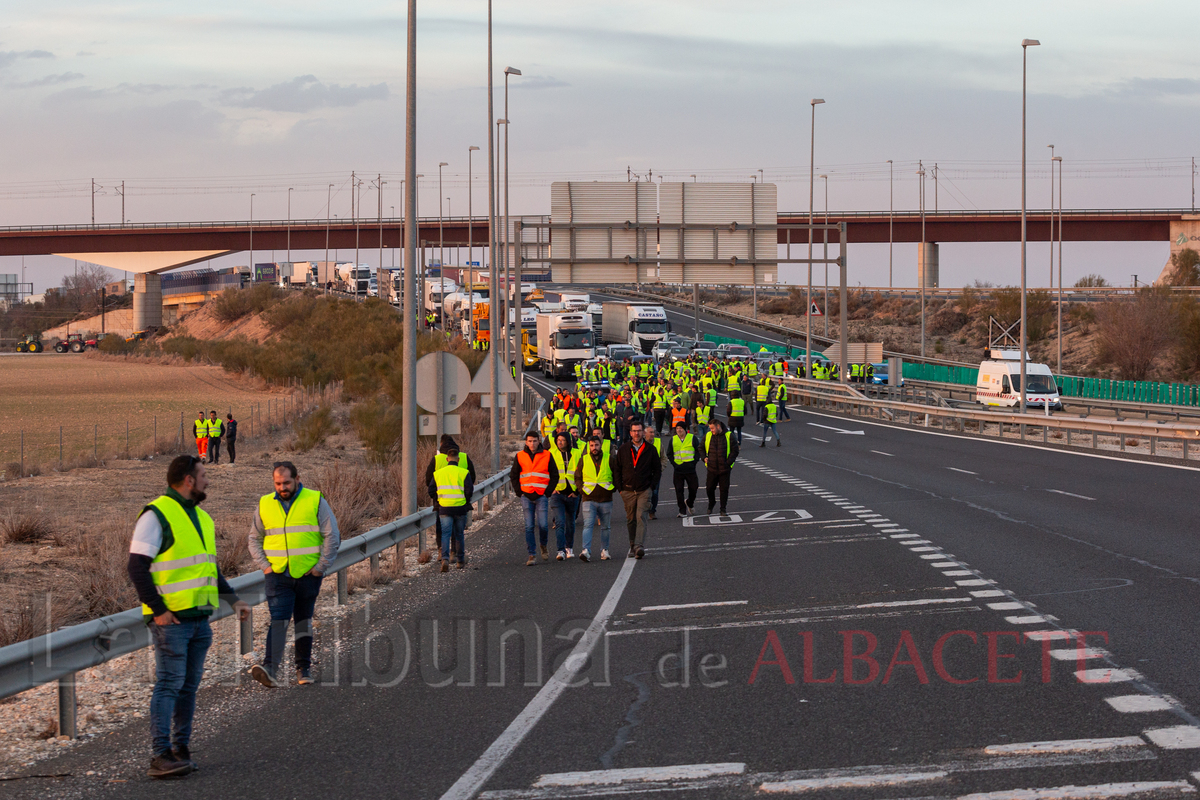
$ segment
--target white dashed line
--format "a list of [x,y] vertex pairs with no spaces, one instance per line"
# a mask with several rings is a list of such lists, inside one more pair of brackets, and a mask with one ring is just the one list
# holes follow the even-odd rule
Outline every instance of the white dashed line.
[[1072,497],[1092,501],[1096,500],[1096,498],[1073,493],[1061,490],[1053,489],[1049,489],[1046,491]]
[[977,475],[978,473],[968,470],[951,467],[947,467],[947,469],[953,471],[965,474],[973,475]]
[[1145,747],[1145,741],[1139,736],[1042,741],[985,746],[984,752],[989,755],[1063,753],[1106,750],[1131,747]]
[[883,452],[884,451],[871,450],[870,452],[889,457],[894,457],[894,455],[889,453]]
[[1104,658],[1110,655],[1108,652],[1100,648],[1094,648],[1086,647],[1084,648],[1075,648],[1060,650],[1051,650],[1050,654],[1054,659],[1062,661],[1073,661],[1086,660],[1096,658]]
[[1128,671],[1114,668],[1098,668],[1094,669],[1078,670],[1074,673],[1079,682],[1090,684],[1103,684],[1127,682],[1133,680],[1133,676]]
[[1125,713],[1139,713],[1169,710],[1173,708],[1172,704],[1162,696],[1140,695],[1128,695],[1105,698],[1105,702],[1118,712]]
[[723,763],[721,764],[701,764],[643,768],[634,768],[558,773],[541,775],[533,784],[533,788],[609,785],[615,785],[633,782],[685,780],[693,780],[717,776],[743,774],[745,770],[745,763]]
[[790,794],[805,792],[836,789],[886,787],[948,778],[949,772],[935,770],[926,772],[889,773],[870,775],[851,775],[823,778],[816,778],[764,783],[757,788],[764,794],[781,793]]
[[1007,611],[1008,610],[1022,610],[1026,608],[1023,603],[1015,602],[998,602],[994,603],[989,603],[988,608],[995,610]]
[[816,441],[824,443],[829,443],[829,441],[815,437],[810,437],[815,441]]
[[1150,729],[1143,732],[1146,737],[1153,743],[1164,749],[1200,749],[1200,727],[1189,725],[1179,725],[1164,728]]
[[1022,616],[1011,616],[1005,617],[1006,622],[1016,625],[1042,624],[1048,621],[1045,617],[1037,615],[1024,615]]
[[[1007,596],[1005,591],[998,590],[980,590],[976,591],[971,591],[970,594],[974,597],[978,598]],[[1031,636],[1031,634],[1026,634],[1027,636]]]

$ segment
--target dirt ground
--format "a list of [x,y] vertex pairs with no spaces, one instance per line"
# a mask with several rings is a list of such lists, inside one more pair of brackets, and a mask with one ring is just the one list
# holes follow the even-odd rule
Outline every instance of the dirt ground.
[[[131,455],[141,455],[154,438],[156,425],[159,440],[178,440],[181,412],[184,420],[185,438],[190,437],[190,425],[197,411],[216,409],[222,418],[231,408],[236,418],[250,423],[252,406],[263,405],[284,398],[286,393],[231,374],[216,366],[159,364],[145,359],[128,359],[91,353],[83,355],[49,353],[0,358],[0,470],[20,459],[22,430],[24,434],[25,464],[48,470],[58,465],[60,425],[62,429],[64,460],[69,463],[83,455],[125,455],[127,425]],[[253,423],[240,425],[239,433],[248,437],[257,415]]]

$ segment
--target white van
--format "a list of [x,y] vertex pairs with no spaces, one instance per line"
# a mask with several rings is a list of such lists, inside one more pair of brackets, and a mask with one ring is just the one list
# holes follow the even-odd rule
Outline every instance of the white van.
[[[1007,407],[1020,406],[1020,351],[993,349],[990,353],[990,358],[981,362],[976,385],[976,398],[979,403],[990,406]],[[1048,404],[1051,409],[1059,410],[1063,408],[1061,397],[1052,372],[1047,365],[1026,361],[1027,386],[1026,393],[1026,408],[1043,408]]]

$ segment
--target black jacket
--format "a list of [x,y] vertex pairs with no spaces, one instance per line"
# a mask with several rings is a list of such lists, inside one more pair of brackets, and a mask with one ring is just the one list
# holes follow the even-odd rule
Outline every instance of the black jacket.
[[236,442],[237,434],[237,420],[226,420],[224,424],[224,437],[230,444]]
[[[518,453],[513,459],[510,472],[510,480],[515,493],[521,496],[526,496],[533,500],[543,496],[549,497],[557,485],[559,477],[556,463],[552,455],[548,460],[548,468],[549,480],[546,490],[541,493],[532,492],[526,493],[521,491],[520,480],[521,466]],[[547,450],[539,445],[538,451],[530,451],[528,447],[523,447],[521,451],[532,457]]]
[[612,463],[615,488],[619,491],[642,491],[650,489],[660,478],[662,471],[661,457],[653,445],[643,441],[641,454],[634,465],[632,441],[626,442],[620,446]]
[[[694,451],[693,459],[679,464],[674,459],[674,445],[675,437],[673,432],[672,435],[663,437],[666,442],[665,455],[668,461],[673,467],[675,473],[684,474],[695,474],[699,461],[703,458],[703,437],[695,437],[696,441],[693,443]],[[691,436],[693,434],[686,434],[685,439]]]
[[[739,447],[735,437],[730,436],[728,452],[726,446],[726,431],[718,434],[713,434],[705,455],[705,465],[708,472],[718,474],[730,471],[733,464],[739,454]],[[700,448],[704,450],[704,441],[708,434],[700,436]]]

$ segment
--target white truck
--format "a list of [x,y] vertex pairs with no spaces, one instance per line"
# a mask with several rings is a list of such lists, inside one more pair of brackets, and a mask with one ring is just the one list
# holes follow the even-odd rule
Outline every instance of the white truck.
[[[1020,350],[992,349],[989,353],[990,358],[981,362],[976,385],[976,399],[980,404],[1008,408],[1020,406]],[[1044,364],[1026,361],[1026,407],[1059,410],[1063,408],[1061,396],[1052,371]]]
[[422,297],[423,297],[423,308],[425,313],[433,312],[440,320],[442,309],[442,304],[445,296],[454,292],[458,289],[457,283],[448,277],[424,278]]
[[367,296],[370,288],[371,268],[366,264],[358,264],[345,263],[337,265],[337,278],[343,285],[345,291],[358,296]]
[[664,339],[670,329],[670,324],[667,320],[664,308],[660,305],[640,303],[604,302],[602,308],[602,329],[604,343],[619,343],[631,345],[640,353],[650,354],[655,344]]
[[537,332],[537,351],[542,373],[554,379],[573,376],[576,364],[595,358],[595,341],[590,314],[578,312],[555,312],[551,313],[539,313],[536,318]]
[[481,303],[486,299],[481,294],[473,292],[469,294],[460,290],[444,296],[442,306],[448,320],[454,321],[465,317],[470,321],[472,309],[476,303]]

